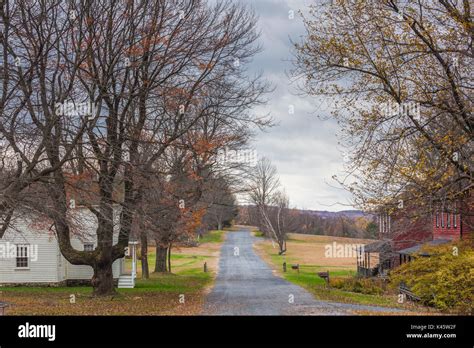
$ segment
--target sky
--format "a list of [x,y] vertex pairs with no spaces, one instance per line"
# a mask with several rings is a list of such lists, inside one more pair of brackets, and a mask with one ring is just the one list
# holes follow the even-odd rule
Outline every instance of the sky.
[[248,68],[251,73],[262,73],[264,78],[276,88],[268,97],[268,104],[254,109],[257,114],[270,114],[277,125],[263,133],[258,133],[253,145],[259,155],[269,158],[276,167],[280,176],[280,180],[290,199],[290,203],[294,208],[335,211],[353,209],[350,205],[350,194],[344,190],[332,179],[333,175],[341,176],[343,168],[342,148],[338,144],[338,126],[333,118],[328,120],[329,106],[313,97],[302,96],[289,76],[292,66],[291,62],[293,51],[291,40],[299,42],[306,32],[299,11],[307,12],[312,0],[238,0],[254,10],[259,17],[259,28],[261,32],[260,43],[263,47],[262,52],[258,54]]

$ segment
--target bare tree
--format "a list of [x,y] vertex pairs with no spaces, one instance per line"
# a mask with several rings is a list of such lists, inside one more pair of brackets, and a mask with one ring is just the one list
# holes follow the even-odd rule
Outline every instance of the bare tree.
[[271,230],[278,244],[279,248],[279,254],[285,253],[287,249],[286,245],[287,233],[291,231],[294,221],[291,214],[289,207],[289,199],[284,191],[279,191],[274,194],[272,201],[273,205],[267,209],[267,211],[264,217],[267,224]]
[[251,170],[249,181],[249,200],[255,205],[259,211],[260,222],[259,227],[264,230],[261,232],[266,232],[266,224],[263,217],[263,213],[268,206],[272,203],[272,197],[278,189],[280,185],[276,169],[267,158],[261,158],[253,170]]
[[[95,295],[113,295],[112,263],[124,255],[136,216],[136,210],[147,187],[146,179],[171,145],[192,130],[200,118],[216,111],[213,102],[220,100],[222,116],[263,126],[266,121],[252,117],[245,111],[252,105],[258,103],[266,87],[259,82],[259,78],[247,78],[238,65],[246,63],[259,49],[253,45],[256,39],[255,16],[245,8],[226,2],[210,6],[202,1],[139,2],[105,1],[64,3],[59,1],[35,2],[20,0],[1,2],[2,57],[5,63],[1,72],[2,82],[0,136],[2,142],[2,157],[12,169],[3,172],[11,178],[11,183],[2,188],[1,214],[4,222],[2,230],[7,227],[12,211],[20,204],[38,212],[52,222],[62,253],[71,264],[92,266],[94,273],[92,281]],[[71,200],[78,200],[96,216],[98,245],[94,251],[79,251],[71,246],[72,226],[70,220]],[[43,193],[39,202],[39,196],[22,194],[33,189]],[[113,234],[118,229],[118,243],[113,243]],[[7,160],[15,152],[20,161]]]
[[280,184],[276,169],[267,158],[261,158],[250,174],[248,194],[251,203],[257,207],[260,221],[260,229],[268,236],[276,240],[279,247],[279,254],[286,252],[286,237],[289,225],[289,200],[286,194],[279,190]]

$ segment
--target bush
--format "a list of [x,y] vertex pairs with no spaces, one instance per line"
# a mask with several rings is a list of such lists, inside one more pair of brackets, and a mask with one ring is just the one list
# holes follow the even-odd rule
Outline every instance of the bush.
[[420,297],[425,305],[429,305],[444,311],[452,311],[467,314],[474,314],[474,251],[470,245],[459,243],[440,246],[423,247],[422,251],[427,252],[432,256],[426,257],[418,256],[413,261],[403,265],[392,272],[390,276],[392,285],[398,287],[401,282],[404,282],[416,295]]
[[376,295],[380,295],[384,293],[383,284],[378,280],[363,278],[349,277],[351,278],[332,278],[330,281],[331,288],[332,287],[346,291],[355,292],[365,294]]

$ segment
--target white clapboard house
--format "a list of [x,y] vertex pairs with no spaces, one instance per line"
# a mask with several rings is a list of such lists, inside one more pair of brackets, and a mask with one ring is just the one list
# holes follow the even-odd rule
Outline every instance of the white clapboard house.
[[[92,266],[82,265],[73,265],[68,262],[61,253],[55,233],[45,223],[40,221],[32,214],[22,214],[15,217],[12,227],[8,228],[4,235],[0,240],[0,286],[25,284],[32,285],[65,285],[83,283],[87,283],[93,276]],[[97,217],[85,207],[78,207],[71,211],[73,222],[78,223],[71,239],[71,245],[78,250],[94,250],[97,244],[96,232],[97,224]],[[116,260],[113,265],[113,274],[120,288],[131,288],[135,287],[136,267],[136,244],[132,242],[129,251],[133,260],[131,273],[125,270],[124,258]],[[114,242],[117,242],[118,232],[118,224],[115,224]]]

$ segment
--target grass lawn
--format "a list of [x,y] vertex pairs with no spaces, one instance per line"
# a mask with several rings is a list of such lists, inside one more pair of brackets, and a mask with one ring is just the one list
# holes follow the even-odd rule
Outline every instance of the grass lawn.
[[210,231],[200,238],[199,241],[200,244],[205,243],[221,243],[223,240],[224,233],[225,231],[220,230],[216,230],[214,231]]
[[[139,261],[136,287],[132,289],[117,289],[118,294],[112,298],[93,298],[91,287],[0,287],[0,301],[9,303],[6,314],[11,315],[195,315],[201,312],[204,301],[205,295],[211,286],[216,274],[220,247],[224,237],[224,231],[212,231],[206,239],[202,238],[199,246],[190,248],[175,248],[172,252],[172,274],[151,273],[148,280],[141,280],[141,265]],[[149,250],[149,262],[150,272],[154,270],[155,254],[153,248]],[[204,273],[202,268],[205,261],[208,265],[208,272]],[[126,260],[126,266],[131,268],[131,260]],[[73,304],[71,298],[76,299]]]
[[[277,274],[281,276],[287,280],[304,288],[311,292],[317,299],[338,302],[369,305],[374,305],[414,310],[415,306],[412,304],[398,304],[396,295],[374,295],[345,291],[339,289],[326,287],[324,279],[317,276],[317,272],[329,271],[331,277],[353,277],[356,273],[356,258],[331,258],[325,257],[325,246],[335,241],[339,243],[364,244],[371,242],[370,240],[354,239],[337,237],[290,234],[287,243],[287,252],[285,256],[278,255],[278,248],[273,246],[270,240],[262,240],[256,243],[255,247],[257,252],[270,264]],[[292,264],[299,264],[300,268],[299,272],[290,268]],[[287,264],[287,272],[283,272],[282,266],[285,261]],[[415,310],[420,310],[417,306]]]
[[264,237],[264,233],[258,230],[252,232],[253,236],[260,238],[263,238]]

